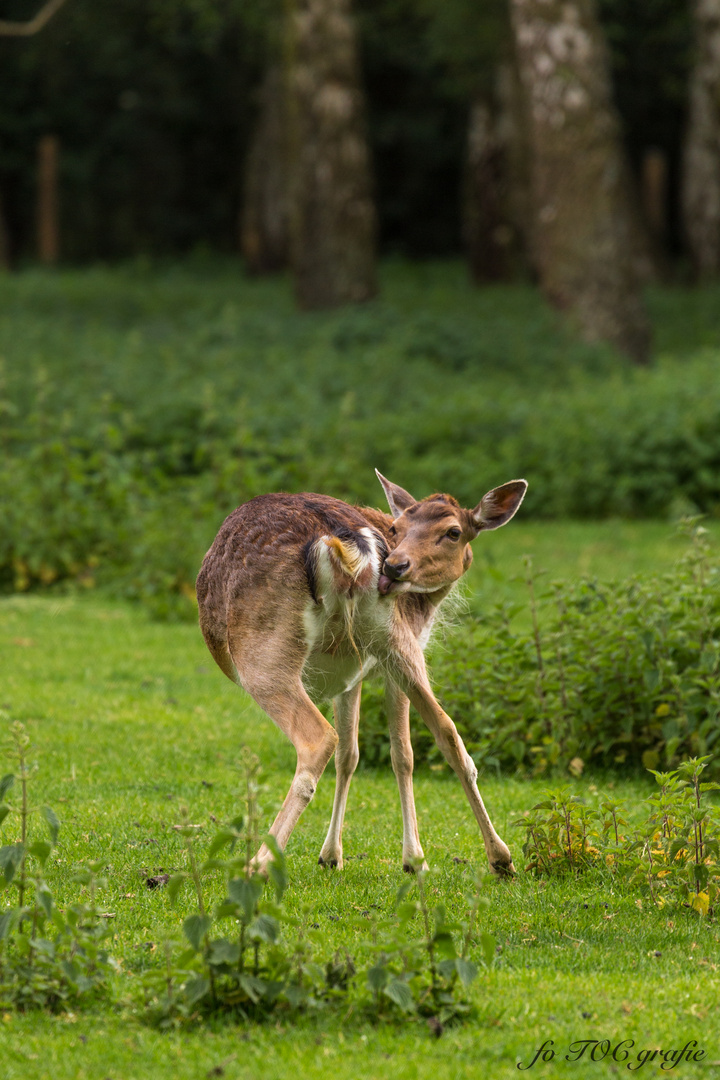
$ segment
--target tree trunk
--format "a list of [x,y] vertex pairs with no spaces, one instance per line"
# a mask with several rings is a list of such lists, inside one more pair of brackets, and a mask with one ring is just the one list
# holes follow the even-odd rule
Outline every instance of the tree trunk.
[[689,119],[685,150],[682,200],[684,227],[694,268],[700,277],[720,275],[720,0],[695,0],[694,11],[696,47],[696,60],[690,83]]
[[645,150],[642,161],[642,199],[645,218],[653,241],[659,245],[663,244],[667,231],[667,203],[668,169],[667,155],[662,149],[651,147]]
[[476,98],[470,106],[467,151],[463,196],[463,237],[472,275],[477,284],[505,279],[527,268],[529,232],[529,162],[519,83],[515,66],[508,63],[498,67],[494,94]]
[[288,56],[291,170],[291,262],[297,299],[303,308],[322,308],[366,300],[375,293],[375,246],[376,220],[371,191],[369,152],[365,135],[363,94],[360,83],[354,24],[349,0],[290,0]]
[[513,23],[522,80],[526,92],[532,151],[533,223],[535,260],[543,289],[552,303],[574,315],[586,340],[609,342],[640,364],[649,361],[650,327],[642,298],[639,266],[643,253],[636,250],[640,226],[632,212],[627,169],[621,147],[618,118],[612,103],[608,57],[592,0],[511,0]]
[[57,263],[59,256],[59,209],[58,186],[59,143],[57,136],[47,135],[39,139],[37,152],[38,172],[37,199],[37,240],[39,261],[45,265],[52,266]]
[[269,68],[259,94],[259,116],[246,162],[243,207],[240,236],[241,248],[250,274],[263,274],[275,272],[287,267],[289,254],[289,207],[287,101],[282,71],[279,66],[274,65]]

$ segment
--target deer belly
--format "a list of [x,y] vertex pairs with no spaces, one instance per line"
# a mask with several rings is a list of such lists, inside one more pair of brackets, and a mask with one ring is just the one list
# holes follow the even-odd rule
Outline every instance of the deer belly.
[[375,657],[367,657],[361,665],[356,655],[344,655],[324,653],[315,653],[306,661],[302,675],[303,683],[310,697],[316,701],[329,700],[353,688],[375,664]]

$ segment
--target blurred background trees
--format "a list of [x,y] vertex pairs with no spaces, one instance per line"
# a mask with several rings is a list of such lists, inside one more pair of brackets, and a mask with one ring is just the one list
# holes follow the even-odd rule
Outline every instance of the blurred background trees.
[[683,192],[683,209],[690,255],[698,276],[717,276],[720,272],[720,0],[694,0],[695,61],[690,82],[689,117],[684,165]]
[[530,146],[532,202],[532,255],[544,292],[557,307],[573,312],[587,340],[608,340],[640,364],[649,360],[650,328],[641,293],[641,266],[645,248],[630,191],[631,182],[621,140],[619,120],[612,102],[609,61],[602,32],[591,0],[511,0],[519,69],[525,93]]
[[[647,358],[648,325],[641,298],[641,282],[653,273],[720,273],[720,0],[561,0],[539,6],[527,0],[337,0],[120,0],[108,6],[69,0],[40,33],[28,38],[0,37],[0,260],[15,267],[38,257],[75,263],[145,255],[172,256],[193,251],[242,252],[252,273],[268,273],[291,266],[299,303],[310,308],[365,299],[375,291],[375,252],[419,258],[464,254],[477,283],[520,277],[537,279],[553,302],[572,312],[585,337],[606,339],[638,361]],[[36,0],[5,0],[5,20],[29,20],[39,10]],[[57,238],[51,234],[56,199]]]

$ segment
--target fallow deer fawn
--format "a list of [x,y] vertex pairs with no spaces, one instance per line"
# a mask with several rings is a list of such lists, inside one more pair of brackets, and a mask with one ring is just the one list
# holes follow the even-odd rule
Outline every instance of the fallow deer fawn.
[[[342,868],[342,829],[350,781],[358,762],[358,730],[361,681],[375,667],[385,679],[391,758],[399,789],[403,823],[403,866],[408,870],[423,862],[412,788],[413,755],[409,727],[409,702],[416,708],[461,783],[480,828],[491,867],[498,875],[515,873],[510,852],[493,827],[477,788],[477,769],[451,719],[440,707],[429,684],[423,653],[439,606],[472,562],[470,543],[482,530],[495,529],[511,519],[521,503],[528,484],[517,479],[488,492],[473,510],[462,509],[453,497],[439,493],[419,501],[378,474],[393,516],[317,494],[267,494],[242,505],[226,519],[204,560],[197,583],[201,630],[220,670],[246,690],[292,742],[297,752],[297,767],[289,792],[269,832],[283,849],[334,751],[336,760],[336,787],[330,827],[318,859],[322,865]],[[335,728],[322,716],[312,700],[333,699]],[[256,855],[261,870],[273,856],[265,845]]]

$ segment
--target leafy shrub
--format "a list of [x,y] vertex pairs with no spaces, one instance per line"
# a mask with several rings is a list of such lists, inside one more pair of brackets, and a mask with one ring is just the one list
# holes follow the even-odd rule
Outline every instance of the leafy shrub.
[[[267,869],[268,881],[254,870],[253,857],[258,845],[257,760],[250,757],[246,764],[246,813],[216,831],[203,861],[196,858],[197,828],[186,821],[177,827],[187,849],[188,869],[170,877],[167,887],[173,901],[186,884],[192,884],[197,908],[182,921],[188,948],[166,943],[164,967],[151,969],[143,975],[143,1007],[146,1019],[162,1028],[214,1014],[225,1013],[260,1020],[278,1011],[316,1010],[343,1001],[353,988],[357,964],[348,953],[320,960],[316,957],[324,939],[309,909],[300,917],[290,915],[281,902],[287,883],[285,858],[272,837],[264,839],[274,857]],[[495,956],[495,938],[477,928],[478,915],[490,905],[481,893],[482,879],[478,879],[468,897],[468,917],[459,924],[448,923],[442,903],[429,907],[425,885],[427,871],[419,868],[414,881],[400,887],[392,918],[371,920],[372,941],[366,943],[374,961],[357,980],[360,992],[366,991],[363,1008],[376,1018],[397,1014],[431,1016],[441,1026],[470,1012],[463,992],[478,976],[478,966],[470,959],[470,949],[479,944],[487,967]],[[206,900],[206,884],[220,874],[223,880],[223,900],[212,908]],[[420,919],[423,936],[415,938],[411,924]],[[360,918],[357,925],[366,930],[368,923]],[[417,899],[408,898],[414,888]],[[268,885],[275,895],[267,897]]]
[[720,894],[720,809],[709,801],[708,792],[720,790],[720,784],[701,780],[710,757],[685,761],[675,770],[663,774],[651,769],[661,791],[648,799],[649,811],[646,821],[634,828],[630,828],[621,806],[605,801],[598,811],[587,807],[582,799],[570,795],[565,788],[551,792],[516,824],[525,832],[524,854],[529,861],[526,870],[539,874],[580,873],[595,866],[602,866],[612,874],[624,877],[631,886],[641,886],[660,908],[671,902],[689,908],[703,915],[711,914]]
[[[426,883],[430,871],[417,867],[415,881],[401,886],[397,893],[394,918],[373,924],[371,947],[376,962],[366,971],[366,981],[373,997],[369,1007],[374,1015],[381,1015],[389,1002],[402,1012],[433,1018],[435,1024],[444,1025],[468,1014],[472,1010],[462,994],[478,976],[479,968],[469,957],[471,945],[480,945],[484,966],[491,967],[495,959],[496,941],[492,935],[477,928],[478,914],[489,907],[489,900],[481,894],[482,878],[478,877],[467,897],[467,916],[459,923],[448,922],[444,905],[440,902],[431,908],[428,902]],[[423,937],[413,937],[408,931],[413,919],[421,920]],[[414,890],[415,897],[408,899]]]
[[[95,863],[77,870],[74,880],[88,889],[89,903],[76,902],[63,911],[57,907],[44,876],[45,867],[57,841],[60,824],[53,810],[46,806],[38,808],[48,828],[49,839],[31,839],[28,820],[33,812],[28,800],[28,788],[34,771],[28,760],[29,740],[21,723],[11,726],[12,751],[17,763],[17,775],[9,772],[0,781],[0,826],[15,816],[19,818],[20,839],[0,847],[0,888],[17,890],[17,903],[0,907],[0,1008],[23,1010],[34,1008],[61,1010],[106,993],[108,978],[117,969],[104,945],[109,932],[98,915],[94,895],[103,882],[98,876],[102,864]],[[20,788],[20,805],[14,806],[4,801],[18,780]]]
[[[552,585],[541,607],[535,600],[536,578],[529,559],[525,559],[531,615],[529,630],[511,629],[508,608],[500,607],[484,619],[465,620],[435,655],[431,666],[439,696],[480,767],[509,768],[541,774],[556,767],[580,772],[586,762],[612,767],[630,763],[652,768],[715,749],[720,730],[720,560],[710,552],[704,528],[695,520],[686,523],[692,540],[686,556],[673,571],[658,578],[633,579],[615,584],[581,583]],[[379,764],[389,753],[380,692],[373,687],[367,692],[360,735],[364,760]],[[430,734],[421,728],[413,736],[418,760],[443,760]]]

